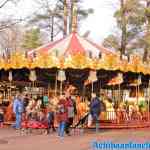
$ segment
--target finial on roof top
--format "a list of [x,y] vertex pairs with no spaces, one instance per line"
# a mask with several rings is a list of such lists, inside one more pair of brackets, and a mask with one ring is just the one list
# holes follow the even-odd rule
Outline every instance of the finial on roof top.
[[76,0],[72,0],[73,4],[72,3],[73,7],[73,12],[72,25],[72,32],[76,32],[77,30],[77,5]]

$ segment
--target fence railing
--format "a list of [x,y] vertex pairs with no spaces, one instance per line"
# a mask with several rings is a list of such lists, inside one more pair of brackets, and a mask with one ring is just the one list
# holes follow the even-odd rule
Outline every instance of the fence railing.
[[[101,112],[99,119],[101,123],[102,122],[107,123],[107,125],[108,127],[110,122],[110,125],[114,123],[115,124],[127,124],[125,125],[132,123],[130,124],[134,124],[136,125],[138,123],[150,123],[150,112],[144,112],[128,111],[130,112],[124,111],[108,111],[104,112]],[[88,117],[89,116],[85,117],[86,115],[82,117],[81,116],[79,117],[77,116],[75,117],[73,126],[77,125],[79,123],[80,126],[87,126],[88,122]],[[79,122],[80,120],[80,124]]]
[[104,113],[106,114],[105,115],[104,120],[105,120],[116,123],[123,123],[134,122],[132,123],[137,122],[144,122],[142,121],[146,122],[149,122],[150,120],[150,112],[146,112],[132,111],[127,111],[129,112],[125,111],[108,111]]

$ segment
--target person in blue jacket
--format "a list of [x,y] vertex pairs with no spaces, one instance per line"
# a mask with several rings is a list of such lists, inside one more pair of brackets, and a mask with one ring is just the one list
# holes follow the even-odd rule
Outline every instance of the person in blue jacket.
[[13,107],[13,111],[15,115],[16,119],[15,125],[13,127],[16,129],[21,129],[21,124],[22,114],[24,110],[23,101],[22,96],[21,98],[21,94],[19,94],[14,98]]
[[90,114],[92,115],[92,119],[95,121],[96,125],[96,132],[100,131],[99,130],[99,118],[101,110],[101,105],[100,107],[101,104],[99,99],[96,95],[95,93],[92,93],[91,97],[92,97],[90,105]]

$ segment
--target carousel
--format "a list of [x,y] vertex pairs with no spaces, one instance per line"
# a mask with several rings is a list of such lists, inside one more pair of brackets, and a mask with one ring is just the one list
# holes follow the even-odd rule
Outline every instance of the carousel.
[[[12,53],[8,56],[1,56],[0,61],[0,101],[2,103],[11,102],[12,98],[15,94],[16,91],[20,90],[29,94],[32,96],[37,95],[49,97],[51,94],[57,96],[63,94],[66,89],[71,89],[73,95],[78,96],[82,96],[82,99],[89,98],[92,92],[95,92],[99,94],[106,106],[106,111],[102,113],[101,120],[107,120],[107,122],[117,124],[130,122],[133,119],[129,111],[136,111],[133,107],[139,105],[144,108],[142,113],[145,115],[142,119],[140,117],[135,119],[149,123],[149,96],[150,84],[149,80],[150,70],[150,64],[143,63],[140,55],[131,55],[130,58],[125,56],[121,58],[119,53],[110,50],[92,42],[92,41],[81,36],[77,32],[77,17],[76,13],[77,9],[74,5],[74,11],[73,28],[71,34],[51,43],[42,46],[36,49],[31,50],[26,53],[19,51]],[[129,112],[127,112],[127,106]]]

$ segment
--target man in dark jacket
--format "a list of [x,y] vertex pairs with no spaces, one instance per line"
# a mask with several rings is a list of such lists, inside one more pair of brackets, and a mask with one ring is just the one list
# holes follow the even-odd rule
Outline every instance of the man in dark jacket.
[[92,95],[92,97],[90,105],[90,114],[92,115],[92,119],[96,122],[96,132],[98,132],[99,128],[99,118],[101,110],[101,108],[100,104],[101,106],[99,98],[97,97],[95,93],[92,93],[91,97]]

